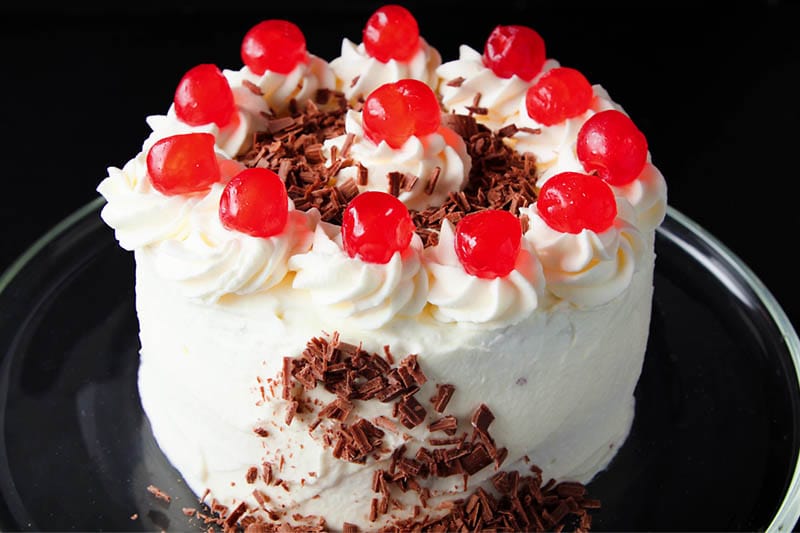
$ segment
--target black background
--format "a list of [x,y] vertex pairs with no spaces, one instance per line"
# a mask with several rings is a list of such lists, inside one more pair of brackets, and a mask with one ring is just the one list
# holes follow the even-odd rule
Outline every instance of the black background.
[[[525,24],[538,30],[547,44],[547,56],[581,70],[592,83],[601,83],[626,110],[648,138],[653,160],[667,178],[670,205],[699,224],[743,261],[770,290],[796,327],[800,322],[800,294],[797,288],[800,215],[797,187],[800,176],[800,10],[777,0],[714,4],[693,2],[631,3],[612,1],[601,5],[584,2],[401,2],[417,16],[422,36],[440,51],[445,62],[456,58],[459,43],[481,50],[486,36],[496,24]],[[363,24],[380,2],[304,2],[266,2],[238,5],[222,2],[175,5],[156,1],[100,7],[77,4],[6,4],[0,8],[0,141],[0,272],[55,223],[98,196],[95,189],[109,166],[121,166],[138,152],[148,132],[145,116],[166,113],[181,74],[198,63],[214,63],[223,68],[240,68],[239,44],[244,33],[262,18],[288,18],[303,28],[311,52],[329,60],[338,55],[343,36],[360,43]]]

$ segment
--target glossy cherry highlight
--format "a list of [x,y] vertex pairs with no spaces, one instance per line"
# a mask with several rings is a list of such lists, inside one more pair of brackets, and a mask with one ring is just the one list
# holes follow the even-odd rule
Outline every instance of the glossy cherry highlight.
[[258,76],[267,71],[283,74],[288,74],[300,63],[306,63],[309,59],[304,35],[297,25],[289,21],[278,19],[269,19],[261,22],[252,27],[244,36],[241,46],[241,56],[245,65]]
[[630,183],[640,175],[646,163],[648,147],[646,138],[627,115],[618,110],[607,110],[595,114],[586,121],[578,132],[576,148],[577,157],[587,172],[595,172],[610,185],[621,186]]
[[419,48],[420,38],[417,20],[406,8],[399,5],[390,4],[380,8],[371,15],[363,30],[363,43],[367,54],[381,62],[386,63],[391,60],[406,61],[412,58]]
[[563,172],[548,179],[540,190],[536,205],[539,213],[548,226],[560,232],[577,234],[586,229],[599,233],[608,229],[613,223],[617,213],[615,197],[608,184],[596,176],[574,172]]
[[158,191],[166,195],[185,194],[207,190],[215,183],[220,181],[220,172],[214,148],[215,140],[213,135],[206,133],[190,133],[166,137],[157,141],[149,150],[146,157],[147,170],[152,186]]
[[593,97],[593,91],[589,82],[578,70],[567,67],[556,67],[543,74],[536,83],[529,88],[526,94],[526,109],[529,116],[534,120],[542,125],[549,126],[560,123],[568,119],[581,115],[590,107]]
[[367,263],[386,264],[396,252],[403,253],[410,244],[415,228],[408,209],[400,200],[390,194],[379,191],[365,191],[351,200],[344,211],[341,229],[344,250],[351,258],[359,258]]
[[485,279],[492,279],[508,275],[514,268],[521,246],[522,231],[519,219],[509,212],[504,210],[487,209],[469,214],[462,218],[455,227],[455,245],[456,253],[463,267],[470,274]]
[[404,79],[397,82],[381,85],[368,95],[363,106],[362,121],[365,136],[376,144],[385,141],[393,148],[398,149],[412,136],[420,137],[436,132],[441,123],[441,109],[437,98],[432,89],[422,81],[411,79]]
[[488,37],[484,47],[483,60],[484,65],[492,70],[500,78],[511,78],[514,74],[526,81],[532,80],[542,69],[546,59],[545,43],[541,36],[534,30],[526,26],[516,25],[497,25]]
[[222,128],[229,123],[235,111],[234,96],[227,80],[217,66],[212,64],[200,64],[187,71],[181,79],[176,89],[173,100],[176,116],[185,123],[193,126],[214,123]]
[[288,219],[288,196],[284,183],[275,172],[264,168],[250,168],[242,171],[232,178],[225,187],[220,198],[219,211],[220,221],[225,228],[241,232],[252,236],[265,238],[280,234],[285,227]]

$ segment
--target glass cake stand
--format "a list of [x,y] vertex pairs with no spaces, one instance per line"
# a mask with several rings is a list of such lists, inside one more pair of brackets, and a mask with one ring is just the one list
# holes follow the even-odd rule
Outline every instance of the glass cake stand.
[[[782,309],[754,274],[722,244],[672,207],[658,232],[653,318],[643,372],[636,391],[637,411],[631,434],[610,466],[589,484],[590,495],[601,500],[603,508],[594,514],[593,531],[789,531],[796,528],[800,512],[800,341]],[[99,219],[100,197],[73,214],[41,238],[0,277],[0,529],[5,530],[100,530],[135,531],[204,529],[204,524],[183,514],[182,507],[196,507],[197,500],[159,450],[140,407],[136,384],[138,357],[138,326],[134,306],[133,255],[119,248],[110,229]],[[153,484],[173,496],[169,505],[154,497],[146,488]]]

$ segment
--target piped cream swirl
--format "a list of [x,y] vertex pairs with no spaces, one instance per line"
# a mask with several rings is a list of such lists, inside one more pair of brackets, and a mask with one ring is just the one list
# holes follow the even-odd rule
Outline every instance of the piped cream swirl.
[[[368,174],[366,184],[359,185],[359,192],[369,190],[390,191],[389,172],[398,172],[419,178],[409,190],[401,190],[398,197],[408,208],[421,210],[431,206],[441,205],[451,192],[459,191],[467,180],[471,167],[471,160],[463,139],[447,126],[441,126],[438,131],[421,138],[412,135],[398,150],[393,148],[383,141],[377,144],[364,137],[361,112],[348,110],[345,122],[345,134],[323,143],[323,153],[328,160],[328,166],[334,164],[331,149],[335,145],[340,154],[348,134],[353,135],[353,141],[346,156],[363,166]],[[358,165],[344,167],[337,175],[337,181],[341,183],[349,178],[358,181]],[[437,174],[435,185],[431,189],[428,182]]]
[[524,237],[534,250],[542,265],[548,291],[561,298],[579,307],[589,307],[603,305],[623,293],[630,284],[644,250],[644,241],[638,229],[624,218],[624,214],[632,212],[624,199],[617,197],[618,210],[623,216],[617,216],[611,227],[599,233],[586,229],[576,234],[561,232],[550,227],[541,217],[535,204],[520,209],[520,215],[528,217],[529,225]]
[[[444,63],[437,68],[437,75],[440,79],[439,88],[442,104],[446,111],[461,114],[471,114],[469,108],[476,105],[485,108],[488,114],[474,114],[475,119],[495,131],[509,122],[518,112],[520,101],[524,101],[527,89],[545,72],[559,65],[557,61],[551,59],[546,61],[541,72],[530,81],[526,81],[515,75],[509,78],[498,77],[492,70],[484,65],[481,54],[467,45],[460,45],[459,50],[459,59]],[[480,97],[476,104],[476,96]]]
[[100,216],[107,225],[114,229],[116,238],[123,249],[130,251],[166,240],[184,238],[190,231],[189,213],[203,195],[188,195],[166,196],[155,190],[152,186],[147,173],[145,152],[140,152],[120,169],[116,167],[108,167],[108,176],[99,183],[97,191],[107,200],[101,211]]
[[330,61],[330,66],[336,76],[336,88],[342,91],[347,99],[352,103],[361,98],[365,98],[375,89],[381,85],[403,79],[413,78],[425,83],[435,90],[437,82],[436,70],[441,63],[441,55],[421,37],[419,49],[408,61],[390,60],[384,63],[368,55],[363,43],[357,45],[353,42],[345,38],[342,43],[340,56]]
[[530,315],[539,305],[544,282],[541,266],[524,241],[513,270],[507,276],[484,280],[465,271],[456,254],[454,228],[445,218],[440,229],[438,245],[425,249],[426,265],[431,277],[428,300],[432,306],[432,315],[441,322],[462,322],[479,323],[493,327],[497,327],[515,324]]
[[418,236],[414,235],[410,245],[403,253],[396,252],[386,264],[367,263],[358,258],[351,258],[343,249],[339,227],[321,221],[317,226],[310,251],[290,257],[289,268],[296,272],[292,284],[293,288],[309,290],[313,303],[321,306],[338,318],[345,318],[366,329],[375,329],[387,324],[396,316],[414,316],[420,313],[424,307],[428,290],[428,279],[420,258],[422,243]]
[[280,234],[265,238],[255,237],[225,228],[222,224],[218,215],[220,198],[224,184],[215,184],[204,198],[193,206],[188,216],[190,231],[183,239],[166,239],[156,246],[145,251],[151,255],[157,272],[164,278],[176,281],[182,292],[189,297],[213,303],[228,294],[244,295],[269,289],[283,280],[287,273],[289,257],[308,250],[311,244],[313,222],[305,213],[294,210],[290,200],[288,223]]
[[610,98],[607,92],[599,85],[592,86],[594,95],[590,107],[582,114],[549,126],[544,125],[531,118],[528,113],[525,98],[520,99],[517,111],[510,117],[504,125],[513,124],[521,129],[511,137],[506,139],[506,143],[513,147],[516,151],[522,153],[529,152],[535,155],[536,168],[540,173],[555,164],[562,153],[569,154],[574,151],[575,141],[582,125],[593,115],[601,111],[611,109],[620,109]]
[[252,114],[257,115],[264,113],[279,116],[286,113],[292,100],[301,105],[313,98],[319,88],[334,89],[335,79],[329,64],[321,58],[309,53],[309,62],[299,63],[293,70],[286,74],[267,71],[260,75],[256,74],[246,66],[237,71],[226,69],[222,72],[228,80],[238,105]]
[[216,147],[227,156],[233,158],[249,149],[254,131],[264,128],[265,120],[238,106],[230,122],[221,128],[214,122],[201,125],[193,126],[181,121],[176,115],[173,103],[168,110],[167,115],[152,115],[145,118],[152,131],[143,144],[143,151],[148,151],[158,140],[175,135],[193,133],[208,133],[214,135]]

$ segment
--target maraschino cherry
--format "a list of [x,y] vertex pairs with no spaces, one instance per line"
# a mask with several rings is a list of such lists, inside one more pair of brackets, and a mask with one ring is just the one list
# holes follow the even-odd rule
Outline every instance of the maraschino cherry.
[[526,81],[532,80],[542,69],[546,59],[545,43],[541,36],[534,30],[528,27],[519,25],[498,25],[491,32],[485,44],[483,55],[483,63],[499,77],[504,78],[511,78],[514,74]]
[[412,58],[419,48],[420,44],[420,38],[417,20],[404,6],[389,4],[378,9],[369,18],[363,30],[363,44],[368,55],[383,63],[387,63],[391,60],[406,61]]
[[563,172],[553,176],[547,180],[540,190],[536,203],[540,216],[551,228],[564,233],[578,234],[585,229],[600,233],[606,230],[612,225],[617,213],[615,197],[609,185],[596,176],[575,172]]
[[506,276],[513,270],[520,251],[522,234],[520,220],[508,211],[496,209],[488,209],[468,214],[459,221],[455,228],[455,245],[456,253],[466,272],[483,279],[493,279]]
[[403,252],[410,244],[415,228],[409,212],[405,205],[391,194],[379,191],[365,191],[351,200],[344,211],[341,229],[344,251],[352,258],[359,258],[367,263],[386,264],[396,252]]
[[174,107],[176,115],[184,123],[195,126],[211,123],[215,123],[221,128],[229,123],[235,111],[234,96],[227,80],[217,66],[213,64],[200,64],[187,71],[181,79],[174,94]]
[[577,157],[587,172],[596,173],[609,184],[616,186],[622,186],[632,182],[640,175],[646,163],[648,146],[646,138],[627,115],[620,111],[612,109],[597,113],[588,119],[578,132],[576,148]]
[[300,63],[307,63],[309,59],[304,35],[297,25],[289,21],[278,19],[263,20],[254,26],[245,34],[241,46],[241,56],[244,63],[254,74],[261,75],[267,71],[283,74],[288,74]]
[[528,115],[537,122],[545,126],[549,126],[560,123],[567,119],[581,115],[590,107],[593,97],[593,91],[589,82],[578,70],[567,67],[557,67],[546,72],[527,90],[525,103]]
[[286,225],[288,217],[288,196],[284,183],[276,173],[268,169],[256,167],[243,170],[233,177],[225,187],[220,198],[219,213],[220,221],[225,228],[238,231],[252,236],[265,238],[280,234]]
[[381,85],[368,95],[363,106],[362,121],[365,136],[376,144],[384,141],[393,148],[398,149],[412,136],[420,137],[433,133],[439,128],[441,121],[441,109],[437,98],[432,89],[424,82],[414,79],[403,79],[396,82]]
[[191,133],[170,136],[159,140],[150,148],[146,157],[146,165],[152,186],[158,191],[166,195],[186,194],[208,190],[212,185],[220,180],[220,172],[215,151],[215,137],[208,133]]

